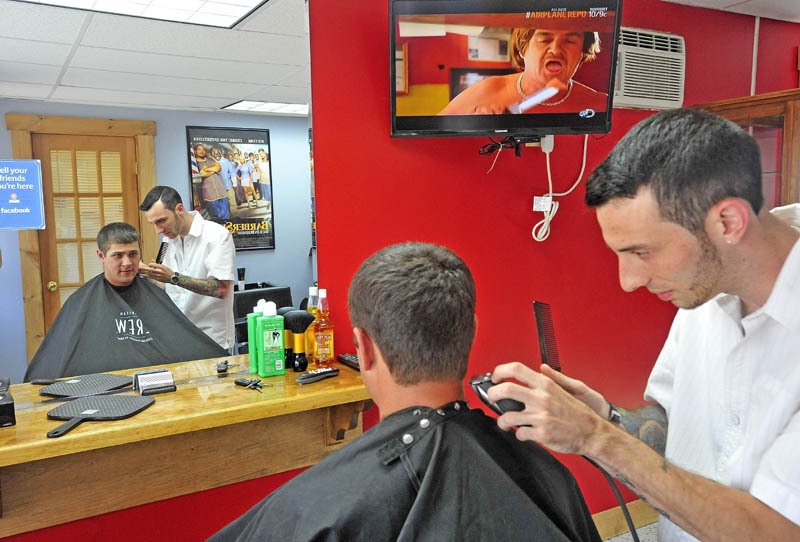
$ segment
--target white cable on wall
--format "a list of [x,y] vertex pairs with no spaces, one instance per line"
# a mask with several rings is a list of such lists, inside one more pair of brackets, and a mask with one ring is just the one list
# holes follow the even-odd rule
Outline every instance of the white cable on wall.
[[[571,193],[575,189],[582,179],[585,169],[587,153],[588,133],[584,138],[582,164],[580,172],[577,179],[574,183],[567,191],[560,193],[553,193],[550,163],[550,153],[552,150],[552,145],[546,146],[543,140],[542,149],[546,157],[546,165],[548,181],[548,193],[543,196],[543,198],[552,198],[556,196],[565,196]],[[550,231],[550,223],[553,219],[558,209],[559,203],[551,200],[549,209],[542,211],[544,215],[543,219],[536,224],[532,230],[532,238],[540,243],[548,238]]]

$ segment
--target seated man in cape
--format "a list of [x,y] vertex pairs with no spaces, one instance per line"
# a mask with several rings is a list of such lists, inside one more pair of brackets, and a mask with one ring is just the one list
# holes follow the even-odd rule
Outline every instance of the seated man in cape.
[[103,272],[87,282],[67,299],[30,364],[24,378],[25,382],[39,378],[58,378],[191,360],[225,356],[227,352],[218,345],[184,316],[163,290],[138,275],[140,260],[140,235],[136,229],[125,223],[111,223],[101,229],[97,237],[97,254],[102,264]]
[[519,442],[513,434],[497,429],[496,421],[464,402],[464,379],[475,331],[475,286],[469,270],[460,258],[443,247],[418,242],[390,246],[367,258],[355,275],[349,289],[349,310],[363,381],[380,411],[382,422],[321,462],[289,481],[211,538],[216,541],[275,540],[396,540],[400,541],[497,540],[585,541],[600,540],[576,481],[562,464],[537,444]]

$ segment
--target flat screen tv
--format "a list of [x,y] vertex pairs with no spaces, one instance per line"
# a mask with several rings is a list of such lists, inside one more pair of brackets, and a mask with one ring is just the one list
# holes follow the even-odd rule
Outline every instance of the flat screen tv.
[[456,136],[513,136],[517,138],[533,138],[545,135],[603,133],[610,132],[617,46],[622,0],[390,0],[390,29],[392,137]]

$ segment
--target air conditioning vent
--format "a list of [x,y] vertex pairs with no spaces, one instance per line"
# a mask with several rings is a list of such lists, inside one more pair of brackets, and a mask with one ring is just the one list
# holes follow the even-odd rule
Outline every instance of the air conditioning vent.
[[614,107],[622,107],[652,109],[666,109],[683,106],[685,67],[685,45],[683,37],[667,33],[624,27],[620,31],[614,101]]

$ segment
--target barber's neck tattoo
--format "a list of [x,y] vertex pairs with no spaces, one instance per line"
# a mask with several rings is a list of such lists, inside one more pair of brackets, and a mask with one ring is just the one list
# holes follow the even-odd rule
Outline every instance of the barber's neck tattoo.
[[215,278],[203,279],[198,279],[184,275],[180,275],[177,285],[195,293],[202,295],[223,299],[227,293],[228,289],[228,285],[225,281],[221,281]]
[[665,410],[658,403],[633,410],[629,410],[617,407],[621,417],[620,423],[628,433],[634,435],[663,456],[665,452],[666,438],[668,422]]

